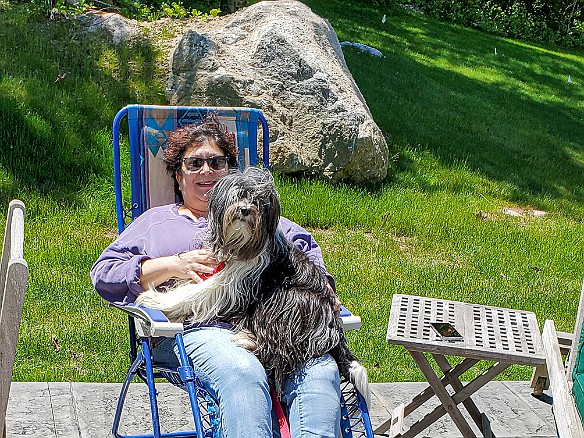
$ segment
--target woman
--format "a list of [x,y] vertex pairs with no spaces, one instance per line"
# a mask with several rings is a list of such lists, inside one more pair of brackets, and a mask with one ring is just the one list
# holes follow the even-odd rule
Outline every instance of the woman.
[[[212,254],[201,246],[207,226],[207,193],[236,163],[237,152],[234,143],[234,136],[211,115],[200,124],[183,126],[170,134],[164,156],[167,169],[174,177],[176,192],[181,202],[148,210],[130,224],[117,240],[107,247],[91,269],[91,278],[98,293],[108,301],[134,302],[137,296],[150,286],[163,287],[179,279],[190,279],[199,283],[203,274],[211,274],[217,263]],[[207,390],[216,397],[220,406],[222,435],[230,438],[237,437],[272,438],[271,402],[266,374],[258,360],[249,352],[231,342],[232,332],[218,325],[187,330],[184,334],[185,347],[195,370]],[[338,368],[332,356],[326,355],[309,361],[299,370],[287,379],[283,389],[282,401],[287,409],[292,437],[337,437],[339,432],[340,410],[339,406],[340,390]],[[311,260],[322,269],[334,288],[334,281],[325,269],[320,249],[310,234],[293,222],[282,217],[280,224],[287,237],[308,255]],[[156,362],[178,365],[174,339],[166,339],[152,351]]]

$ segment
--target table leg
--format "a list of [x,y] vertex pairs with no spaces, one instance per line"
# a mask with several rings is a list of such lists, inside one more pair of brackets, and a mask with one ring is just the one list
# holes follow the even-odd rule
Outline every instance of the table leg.
[[[487,436],[487,431],[484,430],[484,423],[483,414],[479,410],[473,400],[470,397],[462,402],[470,415],[483,434],[483,436]],[[434,353],[432,355],[440,369],[445,375],[453,368],[445,356]],[[455,392],[461,391],[464,387],[464,386],[458,378],[450,379],[450,383]],[[491,438],[496,438],[492,432],[490,434]]]
[[[467,358],[453,368],[449,371],[444,373],[443,377],[439,380],[445,388],[453,380],[458,380],[459,377],[479,362],[479,360]],[[405,408],[404,415],[406,416],[412,412],[428,400],[435,394],[431,386],[428,386],[427,388],[417,395],[414,398]]]
[[496,377],[511,365],[511,363],[498,362],[496,363],[483,373],[464,386],[462,390],[453,395],[453,399],[456,403],[460,403],[465,400],[477,391],[487,383],[492,380]]
[[[512,364],[508,363],[502,363],[500,362],[495,364],[482,374],[470,382],[460,391],[459,391],[452,396],[452,399],[457,405],[467,399],[487,383],[492,380]],[[422,419],[411,425],[407,432],[406,432],[400,436],[404,438],[410,438],[416,436],[432,424],[439,418],[447,413],[446,409],[444,405],[438,405],[432,412],[428,414]]]
[[468,423],[458,408],[456,403],[450,395],[443,384],[438,377],[423,353],[416,351],[410,351],[410,353],[420,369],[425,376],[428,382],[433,389],[446,411],[450,416],[460,431],[465,438],[476,438],[476,436]]
[[[480,360],[467,358],[447,372],[446,371],[440,380],[443,386],[447,386],[453,379],[456,380],[463,374],[474,366]],[[410,403],[404,407],[404,418],[416,410],[420,406],[430,399],[435,394],[431,386],[429,386],[414,397]],[[390,418],[380,425],[374,430],[375,434],[380,434],[384,433],[390,429],[393,420]]]

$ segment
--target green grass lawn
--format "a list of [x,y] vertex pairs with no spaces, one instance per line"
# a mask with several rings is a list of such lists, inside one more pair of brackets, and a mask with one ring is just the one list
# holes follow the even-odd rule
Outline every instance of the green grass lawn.
[[[584,269],[584,54],[504,39],[401,11],[385,11],[347,1],[305,2],[333,24],[340,40],[359,41],[381,50],[385,58],[376,58],[351,48],[344,48],[345,59],[379,126],[387,136],[393,159],[389,179],[373,187],[335,186],[317,181],[278,178],[284,214],[312,231],[322,247],[329,271],[335,276],[342,301],[365,320],[362,330],[348,334],[352,347],[367,366],[373,381],[423,380],[404,348],[386,346],[384,339],[392,294],[407,293],[525,309],[535,312],[541,325],[546,318],[555,319],[558,330],[572,331]],[[121,381],[126,366],[125,315],[108,308],[92,289],[88,270],[103,248],[115,238],[113,186],[111,179],[110,125],[116,111],[127,103],[164,103],[160,51],[147,39],[115,51],[80,37],[75,31],[34,17],[7,6],[0,14],[0,150],[0,192],[3,216],[9,199],[19,197],[28,205],[25,253],[31,269],[13,379],[23,381]],[[509,208],[544,210],[548,215],[515,217],[502,213]],[[514,366],[502,376],[507,379],[529,378],[530,369]]]

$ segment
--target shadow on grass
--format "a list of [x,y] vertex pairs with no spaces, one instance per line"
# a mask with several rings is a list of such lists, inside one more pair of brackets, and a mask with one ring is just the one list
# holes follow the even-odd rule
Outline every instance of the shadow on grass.
[[[401,72],[386,76],[386,81],[377,83],[364,73],[353,72],[357,82],[366,85],[362,90],[376,120],[385,132],[399,132],[395,137],[427,150],[448,167],[464,163],[471,169],[492,179],[513,184],[518,200],[528,200],[531,195],[542,195],[568,199],[580,203],[584,201],[584,194],[578,181],[584,173],[584,125],[573,98],[571,107],[560,102],[534,100],[519,91],[474,80],[462,75],[434,67],[421,65],[413,60],[402,57],[385,61],[399,63]],[[362,54],[347,54],[348,65],[362,65],[372,61],[362,59]],[[385,95],[387,100],[382,102],[375,99],[375,95]]]
[[159,103],[163,95],[156,48],[147,39],[140,39],[114,49],[104,42],[84,33],[71,21],[49,22],[14,8],[3,12],[0,19],[0,147],[0,179],[0,196],[4,199],[25,196],[30,193],[79,206],[78,193],[96,179],[104,178],[111,179],[112,165],[110,138],[110,127],[115,113],[126,104],[138,102]]
[[[510,201],[536,203],[544,199],[555,199],[571,205],[575,218],[582,212],[575,206],[584,204],[584,190],[581,185],[581,178],[584,173],[584,122],[582,115],[584,96],[584,58],[577,52],[556,51],[532,44],[509,40],[451,24],[438,22],[423,16],[391,11],[385,24],[380,21],[385,10],[337,1],[320,11],[318,3],[311,5],[316,12],[326,12],[341,40],[356,41],[371,45],[383,52],[384,58],[373,57],[351,48],[344,49],[346,61],[380,128],[392,135],[394,148],[405,147],[429,154],[449,169],[464,166],[477,174],[511,187]],[[415,172],[415,164],[402,155],[397,162],[397,172]],[[429,183],[421,188],[428,191],[437,190]],[[568,74],[574,80],[568,84]]]

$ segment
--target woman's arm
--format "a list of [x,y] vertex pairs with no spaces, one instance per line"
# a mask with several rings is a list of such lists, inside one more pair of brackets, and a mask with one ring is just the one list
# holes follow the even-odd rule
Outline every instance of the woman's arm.
[[314,264],[320,268],[334,291],[336,289],[334,278],[327,272],[324,261],[321,249],[311,234],[302,227],[286,218],[282,217],[280,221],[280,226],[287,239],[291,241],[296,247],[303,251]]
[[141,262],[149,257],[144,252],[136,251],[132,252],[130,248],[126,248],[117,241],[106,248],[91,268],[90,274],[93,285],[101,297],[110,302],[134,302],[136,298],[143,290],[140,284]]
[[174,278],[199,280],[198,273],[210,273],[216,264],[215,259],[211,258],[206,250],[201,249],[201,237],[206,229],[206,221],[195,222],[177,213],[177,206],[163,206],[149,210],[136,219],[117,239],[104,250],[91,269],[90,276],[97,291],[106,301],[134,302],[137,296],[151,285],[157,286]]
[[106,300],[112,302],[134,302],[139,294],[150,287],[156,287],[172,279],[191,279],[197,282],[202,281],[198,274],[206,273],[211,274],[217,262],[206,249],[193,250],[175,255],[152,258],[134,248],[125,248],[114,241],[102,254],[93,266],[90,273],[95,289]]

